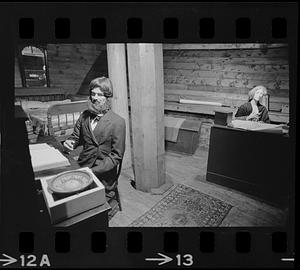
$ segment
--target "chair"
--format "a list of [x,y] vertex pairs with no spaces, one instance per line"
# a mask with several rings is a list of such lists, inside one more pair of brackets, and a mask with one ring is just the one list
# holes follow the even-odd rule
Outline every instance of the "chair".
[[[121,203],[119,194],[118,189],[118,181],[122,167],[122,159],[119,165],[118,164],[117,175],[116,180],[113,186],[113,187],[108,190],[106,190],[106,196],[108,199],[108,201],[115,199],[117,201],[120,211],[122,211]],[[111,194],[113,191],[113,195]]]
[[269,112],[270,106],[270,96],[268,93],[264,98],[264,99],[263,103],[265,103],[261,105],[264,105],[266,107]]
[[59,104],[55,104],[49,107],[47,113],[48,134],[54,136],[61,142],[65,141],[73,131],[74,126],[76,122],[79,117],[80,113],[87,109],[87,101],[77,101],[75,102],[65,103]]

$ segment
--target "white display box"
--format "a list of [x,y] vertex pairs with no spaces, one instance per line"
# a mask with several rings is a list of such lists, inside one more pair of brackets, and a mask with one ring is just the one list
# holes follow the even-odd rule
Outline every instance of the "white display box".
[[54,175],[50,177],[45,177],[40,180],[46,205],[51,219],[51,223],[54,224],[86,211],[101,205],[106,202],[105,189],[103,185],[92,172],[90,168],[82,168],[77,170],[85,171],[91,174],[93,178],[93,184],[91,184],[95,186],[88,190],[70,196],[65,198],[55,200],[52,194],[48,189],[48,181],[58,175]]

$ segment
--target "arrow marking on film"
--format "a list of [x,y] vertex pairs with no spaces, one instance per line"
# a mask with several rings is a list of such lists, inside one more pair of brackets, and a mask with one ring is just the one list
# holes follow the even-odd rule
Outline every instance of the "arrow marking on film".
[[7,262],[2,265],[2,266],[6,266],[13,263],[17,262],[18,261],[14,258],[6,254],[2,254],[2,256],[6,257],[6,259],[0,259],[0,262]]
[[169,262],[173,260],[172,258],[166,255],[159,253],[157,254],[161,256],[160,258],[147,258],[144,260],[149,261],[162,261],[157,265],[161,265]]

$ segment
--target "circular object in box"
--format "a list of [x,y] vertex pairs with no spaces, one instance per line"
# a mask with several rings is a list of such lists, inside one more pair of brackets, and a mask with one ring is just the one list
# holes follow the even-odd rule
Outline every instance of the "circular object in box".
[[71,195],[83,191],[89,187],[92,183],[93,182],[92,177],[88,172],[76,170],[74,171],[69,171],[61,174],[53,178],[48,184],[49,189],[55,194],[62,195]]

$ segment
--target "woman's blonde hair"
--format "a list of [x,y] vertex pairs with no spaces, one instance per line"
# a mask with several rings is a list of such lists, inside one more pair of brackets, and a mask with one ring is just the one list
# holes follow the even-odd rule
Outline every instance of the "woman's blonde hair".
[[266,87],[260,85],[258,86],[257,86],[252,89],[248,92],[248,97],[249,101],[252,100],[256,92],[257,91],[261,89],[263,90],[264,95],[267,95],[267,91]]

